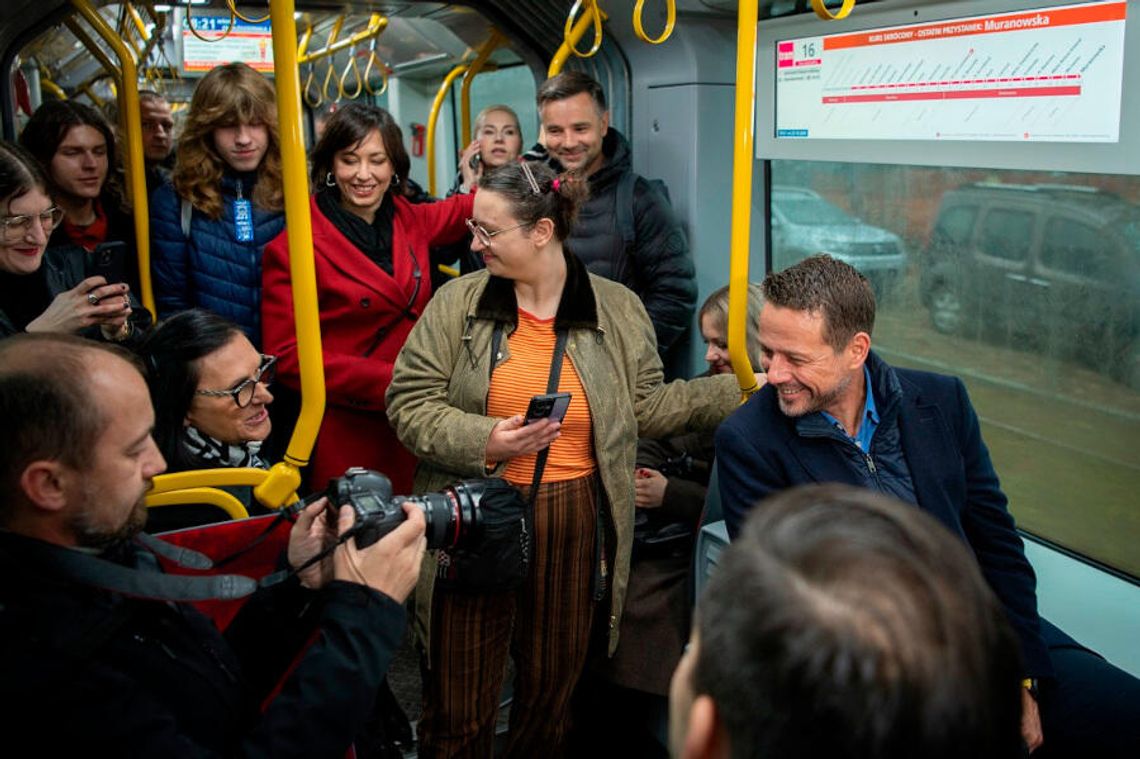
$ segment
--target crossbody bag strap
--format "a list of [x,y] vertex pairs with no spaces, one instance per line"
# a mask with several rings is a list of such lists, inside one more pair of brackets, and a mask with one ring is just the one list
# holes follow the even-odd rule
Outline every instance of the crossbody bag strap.
[[[558,389],[564,352],[569,332],[565,329],[559,329],[556,333],[556,340],[550,368],[546,394],[556,393]],[[549,445],[537,453],[529,500],[529,505],[533,508],[542,476],[549,453]]]

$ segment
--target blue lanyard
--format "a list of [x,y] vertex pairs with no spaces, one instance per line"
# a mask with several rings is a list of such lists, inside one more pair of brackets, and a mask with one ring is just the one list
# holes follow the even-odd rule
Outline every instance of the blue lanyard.
[[237,187],[237,193],[233,207],[235,237],[238,242],[252,242],[254,238],[253,212],[251,202],[242,197],[242,186],[239,180]]

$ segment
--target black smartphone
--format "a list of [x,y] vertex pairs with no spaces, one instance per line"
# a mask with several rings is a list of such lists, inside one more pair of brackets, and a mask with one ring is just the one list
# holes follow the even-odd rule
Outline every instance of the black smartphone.
[[571,393],[554,393],[533,396],[530,402],[525,417],[524,424],[543,419],[550,419],[554,421],[561,422],[564,418],[571,400]]
[[125,242],[119,241],[111,241],[98,244],[88,255],[87,276],[103,276],[108,284],[127,282],[127,246]]
[[469,165],[471,169],[478,169],[480,165],[481,161],[481,153],[477,152],[473,154],[469,161]]

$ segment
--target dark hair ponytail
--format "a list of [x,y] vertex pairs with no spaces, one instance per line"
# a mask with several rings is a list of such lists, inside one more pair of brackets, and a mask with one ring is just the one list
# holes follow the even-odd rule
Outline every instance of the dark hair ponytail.
[[553,220],[555,237],[561,242],[567,238],[579,208],[590,194],[585,181],[567,174],[559,175],[543,163],[518,161],[499,167],[485,173],[479,181],[479,189],[494,192],[506,198],[510,204],[511,215],[521,223],[532,225],[544,217]]

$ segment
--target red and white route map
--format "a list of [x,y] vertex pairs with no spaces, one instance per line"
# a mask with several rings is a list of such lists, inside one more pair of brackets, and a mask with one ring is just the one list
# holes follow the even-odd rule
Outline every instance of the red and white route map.
[[1084,142],[1118,142],[1120,122],[1126,1],[1116,0],[886,28],[776,42],[776,138]]

